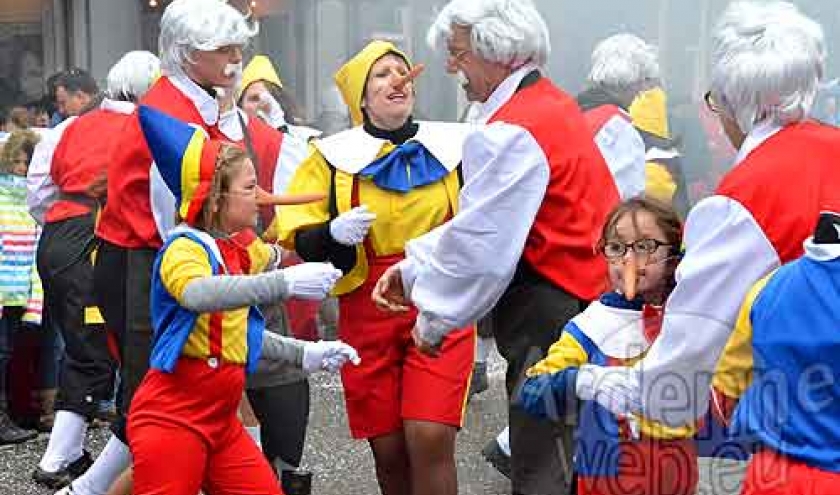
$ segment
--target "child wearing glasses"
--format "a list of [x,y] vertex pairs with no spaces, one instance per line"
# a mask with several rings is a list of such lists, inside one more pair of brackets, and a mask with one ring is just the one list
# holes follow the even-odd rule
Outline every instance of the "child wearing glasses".
[[642,358],[657,336],[660,327],[662,307],[674,286],[674,272],[679,261],[682,225],[677,214],[671,207],[652,199],[634,198],[621,203],[607,218],[598,247],[609,263],[610,290],[567,324],[545,358],[527,371],[527,377],[516,397],[524,409],[535,416],[559,421],[579,410],[576,440],[575,469],[578,476],[577,494],[586,495],[601,495],[631,493],[685,495],[695,493],[698,478],[693,424],[675,428],[636,416],[617,417],[594,401],[577,404],[574,390],[579,368],[586,363],[630,366]]

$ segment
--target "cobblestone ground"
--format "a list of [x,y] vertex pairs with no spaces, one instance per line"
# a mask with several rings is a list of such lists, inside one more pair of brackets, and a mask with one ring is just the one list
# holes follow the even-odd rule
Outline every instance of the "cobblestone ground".
[[[366,443],[351,440],[347,431],[340,381],[335,377],[319,375],[312,380],[313,407],[303,468],[315,473],[313,491],[314,495],[373,495],[378,493],[371,456]],[[510,493],[510,483],[484,461],[480,454],[482,446],[503,427],[506,420],[504,392],[504,366],[500,357],[493,355],[490,367],[490,389],[472,400],[468,407],[467,422],[458,439],[457,459],[460,495],[501,495]],[[42,435],[37,439],[21,446],[0,447],[0,495],[52,495],[51,491],[43,489],[30,481],[30,474],[46,446],[48,436]],[[698,495],[725,495],[738,493],[742,466],[738,463],[718,462],[713,464],[701,459],[701,484]],[[97,429],[89,433],[89,449],[96,454],[103,447],[109,433],[107,429]]]

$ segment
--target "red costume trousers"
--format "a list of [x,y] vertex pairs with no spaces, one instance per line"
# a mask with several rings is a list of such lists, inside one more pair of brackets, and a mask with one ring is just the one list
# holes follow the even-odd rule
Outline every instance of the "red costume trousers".
[[134,495],[195,495],[201,490],[208,495],[282,495],[279,484],[266,460],[237,417],[237,410],[243,391],[245,377],[244,366],[182,357],[171,374],[151,369],[144,379],[132,401],[128,422],[128,439],[134,462]]
[[753,455],[748,466],[741,495],[826,495],[840,493],[840,473],[827,471],[799,462],[789,457],[770,450],[763,450]]

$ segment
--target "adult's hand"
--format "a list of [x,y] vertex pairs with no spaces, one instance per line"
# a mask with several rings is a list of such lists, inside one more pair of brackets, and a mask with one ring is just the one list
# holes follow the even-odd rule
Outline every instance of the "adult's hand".
[[416,346],[420,352],[429,356],[434,357],[438,357],[440,353],[441,347],[441,342],[436,343],[432,343],[427,341],[422,338],[418,329],[416,325],[412,331],[412,337]]
[[381,310],[391,312],[406,312],[409,308],[402,281],[402,274],[399,265],[393,265],[384,272],[377,282],[371,294],[372,299],[376,306]]
[[334,240],[339,243],[348,246],[355,246],[363,241],[376,217],[376,214],[370,211],[366,205],[361,205],[341,214],[329,223],[329,231]]

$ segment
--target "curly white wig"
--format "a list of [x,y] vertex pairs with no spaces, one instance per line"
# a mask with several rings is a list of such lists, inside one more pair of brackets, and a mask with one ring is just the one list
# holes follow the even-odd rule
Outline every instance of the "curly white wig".
[[712,75],[711,86],[712,96],[726,114],[734,118],[742,132],[749,133],[757,123],[768,121],[781,125],[785,125],[803,120],[809,114],[824,72],[826,54],[823,31],[820,25],[803,14],[792,4],[785,2],[770,2],[744,1],[731,4],[725,11],[716,27],[712,57]]
[[660,70],[657,48],[632,34],[623,33],[606,38],[597,44],[591,56],[591,68],[587,79],[590,85],[601,88],[631,100],[639,93],[658,82],[660,75]]
[[428,32],[427,41],[431,49],[436,49],[439,45],[447,42],[452,36],[452,27],[457,26],[469,28],[471,33],[471,46],[474,53],[486,60],[517,68],[529,63],[544,65],[550,53],[550,43],[548,29],[544,20],[531,0],[452,0],[439,14]]
[[116,100],[136,102],[143,96],[160,74],[160,61],[157,56],[147,51],[132,51],[125,54],[109,71],[107,77],[107,86],[106,91],[109,98]]
[[257,34],[258,28],[257,24],[250,24],[240,12],[222,0],[174,0],[166,9],[161,20],[161,27],[159,39],[159,49],[163,71],[168,74],[181,72],[185,65],[191,62],[190,54],[194,51],[212,51],[225,46],[234,45],[245,46],[253,36]]

